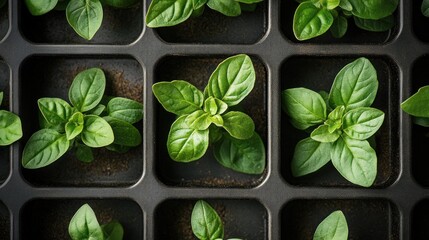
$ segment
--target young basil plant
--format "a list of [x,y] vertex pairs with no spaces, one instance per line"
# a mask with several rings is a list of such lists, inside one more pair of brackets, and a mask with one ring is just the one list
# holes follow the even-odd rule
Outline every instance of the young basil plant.
[[212,74],[206,87],[204,93],[188,82],[180,80],[175,80],[171,82],[156,82],[152,87],[154,95],[166,110],[178,116],[177,120],[171,126],[167,142],[168,153],[173,160],[180,162],[190,162],[200,159],[205,153],[210,143],[214,144],[214,156],[220,164],[235,171],[250,174],[261,174],[265,168],[265,148],[259,135],[254,131],[255,127],[253,120],[245,113],[238,111],[228,111],[229,107],[239,104],[253,89],[255,81],[255,71],[251,60],[247,55],[241,54],[229,58],[220,63]]
[[56,161],[69,150],[73,148],[76,150],[76,157],[83,162],[90,162],[94,159],[91,148],[105,147],[109,150],[121,152],[126,151],[130,148],[140,145],[142,138],[140,133],[134,125],[143,118],[143,105],[131,99],[119,97],[110,98],[107,102],[103,97],[106,83],[105,76],[102,70],[98,68],[92,68],[81,72],[75,77],[69,90],[69,99],[71,104],[59,98],[42,98],[38,100],[38,104],[40,112],[40,124],[42,129],[33,134],[25,145],[22,158],[22,164],[25,168],[34,169],[44,167]]
[[352,17],[356,26],[367,31],[380,32],[390,30],[394,25],[394,18],[393,14],[397,7],[399,0],[296,0],[300,3],[295,12],[293,20],[293,31],[296,38],[301,41],[310,39],[322,35],[330,29],[333,37],[340,38],[346,34],[348,26],[348,18]]
[[[192,230],[194,234],[198,239],[203,240],[222,240],[224,236],[224,230],[223,223],[221,219],[217,213],[208,203],[203,200],[198,200],[194,206],[191,217],[191,222]],[[226,240],[242,240],[237,238],[230,238]]]
[[103,4],[113,7],[120,8],[125,8],[130,7],[138,2],[140,0],[25,0],[28,9],[32,15],[36,16],[43,15],[53,10],[58,10],[62,11],[65,10],[68,23],[78,35],[87,40],[91,40],[94,36],[101,26],[103,17]]
[[146,16],[146,22],[147,26],[152,28],[172,26],[177,25],[185,21],[190,17],[199,16],[203,13],[205,6],[209,7],[211,9],[219,12],[224,15],[232,17],[241,15],[241,11],[252,11],[256,8],[256,4],[264,0],[152,0]]
[[[20,118],[16,115],[15,114],[5,110],[0,110],[0,146],[6,146],[11,144],[15,142],[20,139],[23,135],[22,131],[22,127]],[[4,95],[3,92],[0,92],[0,106],[2,103]]]
[[314,240],[347,240],[348,236],[348,227],[346,219],[342,211],[338,210],[337,210],[324,219],[318,226],[314,234],[313,239]]
[[429,86],[425,86],[421,88],[420,88],[417,93],[416,93],[403,102],[401,105],[402,110],[414,117],[413,120],[415,124],[425,127],[429,127],[429,104],[428,106],[429,98]]
[[282,92],[282,103],[284,111],[289,115],[291,124],[299,130],[312,130],[310,137],[302,140],[296,145],[291,165],[292,174],[297,177],[315,172],[331,160],[334,166],[344,178],[353,183],[361,186],[368,187],[372,185],[376,177],[377,171],[377,157],[375,151],[370,145],[367,139],[373,136],[381,126],[384,120],[384,113],[378,109],[370,107],[376,96],[378,85],[376,70],[367,58],[360,58],[345,66],[337,75],[326,100],[321,94],[305,88],[297,88],[287,89]]
[[122,225],[118,221],[114,220],[104,225],[100,225],[94,212],[92,208],[87,204],[85,204],[79,208],[72,218],[69,224],[68,231],[70,236],[72,240],[85,240],[89,239],[100,240],[122,240],[124,232]]

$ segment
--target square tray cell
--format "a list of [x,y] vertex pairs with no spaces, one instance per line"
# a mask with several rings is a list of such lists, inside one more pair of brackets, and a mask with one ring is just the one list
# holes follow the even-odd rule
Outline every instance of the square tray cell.
[[103,20],[100,28],[91,41],[89,41],[80,37],[67,22],[65,11],[60,11],[54,10],[41,16],[32,16],[23,1],[19,1],[19,7],[20,13],[19,24],[21,32],[26,39],[34,43],[59,44],[129,44],[137,40],[141,34],[143,29],[143,4],[139,3],[130,8],[120,9],[103,5]]
[[[4,96],[3,95],[3,100],[0,106],[0,109],[9,111],[10,109],[9,96],[10,98],[10,68],[5,62],[0,59],[0,92],[3,92]],[[10,171],[10,154],[11,146],[0,146],[0,185],[6,180],[9,175]]]
[[[38,118],[39,111],[37,103],[38,99],[44,97],[58,97],[68,101],[68,90],[75,76],[80,72],[89,68],[98,67],[102,69],[106,76],[106,90],[105,95],[126,97],[143,103],[143,71],[141,65],[134,59],[120,56],[99,58],[95,57],[35,56],[25,60],[21,66],[20,73],[20,106],[23,123],[24,138],[21,143],[21,151],[31,135],[39,129]],[[72,150],[52,164],[46,167],[34,170],[22,169],[23,177],[32,184],[39,186],[122,186],[135,184],[141,177],[143,170],[143,145],[131,149],[128,153],[121,154],[109,151],[104,148],[94,150],[94,162],[88,164],[81,162],[75,158]],[[141,122],[137,124],[141,131],[142,126]]]
[[[426,151],[429,144],[429,128],[420,126],[415,124],[410,123],[412,124],[411,138],[412,136],[411,145],[411,153],[410,153],[412,164],[412,171],[414,176],[418,183],[425,187],[429,187],[429,177],[427,173],[427,169],[429,168],[429,164],[426,157],[420,153],[422,153]],[[429,56],[425,56],[416,60],[412,68],[412,78],[410,83],[412,91],[404,100],[418,91],[419,88],[424,86],[429,85],[429,81],[427,78],[429,72],[428,70]],[[403,113],[407,116],[409,114]]]
[[10,239],[10,213],[7,207],[1,202],[0,203],[0,239],[7,240],[5,239]]
[[400,20],[398,8],[394,14],[395,16],[395,26],[391,30],[383,32],[372,32],[360,29],[361,28],[356,27],[352,18],[348,19],[348,29],[346,35],[341,38],[333,38],[329,30],[324,34],[315,38],[309,40],[301,41],[297,40],[293,32],[293,17],[296,10],[299,4],[296,0],[289,0],[287,1],[281,1],[281,26],[283,34],[291,41],[297,43],[329,44],[347,43],[350,44],[384,44],[394,39],[398,35],[399,31],[399,24]]
[[109,199],[96,200],[90,199],[37,199],[26,203],[21,211],[20,218],[20,239],[24,240],[37,239],[44,240],[61,239],[70,239],[68,232],[69,223],[76,211],[85,203],[89,204],[96,214],[99,224],[102,225],[114,220],[119,221],[124,229],[124,239],[143,239],[143,226],[144,218],[143,213],[139,205],[131,200]]
[[[173,161],[169,156],[166,145],[171,124],[175,121],[175,115],[165,111],[155,98],[155,127],[156,141],[155,145],[156,169],[158,177],[167,185],[178,186],[207,187],[241,187],[248,188],[253,187],[261,183],[267,171],[260,175],[251,175],[239,173],[228,169],[220,165],[213,156],[213,148],[209,147],[205,155],[199,160],[188,163],[181,163]],[[207,84],[210,76],[220,62],[227,57],[199,57],[195,56],[181,57],[172,56],[162,59],[156,68],[155,77],[155,82],[166,81],[170,81],[179,79],[188,81],[202,91]],[[254,89],[250,93],[240,104],[242,111],[248,114],[255,122],[256,130],[262,138],[267,150],[267,105],[266,101],[267,87],[267,74],[263,63],[254,57],[252,60],[256,71],[256,80]]]
[[[399,171],[399,130],[398,126],[399,92],[399,88],[398,84],[399,80],[396,67],[393,61],[383,58],[369,58],[377,71],[379,86],[375,101],[372,106],[381,110],[385,113],[384,123],[375,135],[376,145],[375,149],[378,157],[378,172],[373,187],[385,187],[391,184],[397,178]],[[283,64],[281,71],[281,91],[289,88],[300,87],[305,87],[317,92],[323,90],[329,93],[330,89],[337,74],[345,65],[353,61],[358,57],[337,57],[333,58],[323,57],[307,57],[297,56],[286,60]],[[291,125],[288,116],[282,110],[281,119],[281,150],[282,162],[281,171],[285,179],[290,183],[294,185],[305,186],[327,186],[331,187],[338,186],[358,187],[342,177],[330,162],[314,173],[304,176],[296,178],[292,176],[290,166],[296,144],[301,140],[309,136],[309,133],[295,128]]]
[[[201,16],[189,19],[183,23],[172,27],[158,28],[155,30],[162,40],[171,43],[193,43],[216,44],[253,44],[259,41],[264,36],[267,31],[268,25],[268,0],[259,3],[254,12],[242,12],[241,16],[233,17],[227,17],[213,10],[206,6],[203,15]],[[148,7],[151,1],[147,0],[147,5]]]
[[344,214],[347,221],[349,232],[348,239],[361,240],[373,239],[382,240],[399,240],[399,213],[395,205],[386,200],[363,199],[357,200],[295,200],[286,204],[281,213],[281,229],[282,239],[305,240],[312,239],[315,231],[317,227],[328,215],[337,210],[341,210]]
[[[215,210],[222,220],[224,227],[224,239],[233,238],[237,238],[249,240],[268,240],[268,215],[266,210],[259,202],[252,200],[228,200],[212,199],[207,201]],[[170,239],[181,240],[196,239],[192,232],[191,221],[191,216],[193,208],[197,200],[182,200],[172,199],[161,203],[157,208],[155,212],[155,240],[161,240]]]
[[5,37],[9,29],[9,6],[7,1],[6,4],[2,6],[0,6],[0,41]]
[[429,17],[426,17],[422,14],[421,9],[422,1],[424,0],[414,0],[413,2],[412,0],[413,10],[412,18],[413,22],[413,31],[416,36],[421,40],[425,42],[429,42],[429,33],[427,29],[429,25]]

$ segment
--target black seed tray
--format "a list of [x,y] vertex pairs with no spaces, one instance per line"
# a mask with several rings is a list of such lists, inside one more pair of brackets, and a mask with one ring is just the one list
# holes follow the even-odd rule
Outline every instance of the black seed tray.
[[[175,27],[160,29],[149,29],[144,26],[144,19],[150,0],[145,0],[133,8],[122,10],[106,9],[102,27],[93,40],[88,42],[79,38],[68,26],[63,13],[53,12],[40,18],[31,16],[22,1],[9,0],[7,6],[0,10],[0,87],[6,93],[3,106],[20,115],[23,123],[24,138],[12,146],[0,148],[0,239],[68,239],[67,227],[70,219],[79,206],[86,202],[92,205],[101,223],[117,218],[124,225],[125,239],[140,240],[194,239],[190,227],[190,214],[196,199],[205,199],[216,209],[225,223],[226,237],[241,237],[248,240],[289,240],[310,239],[318,223],[332,211],[339,209],[346,214],[350,230],[349,239],[404,240],[429,239],[429,165],[426,149],[429,145],[428,130],[412,125],[410,118],[399,109],[400,103],[423,85],[428,85],[429,65],[429,19],[420,15],[421,0],[402,0],[396,12],[396,27],[388,33],[370,33],[351,28],[345,37],[338,40],[325,36],[306,42],[295,41],[292,31],[292,17],[297,4],[291,0],[267,0],[254,11],[237,18],[227,18],[208,10],[202,16]],[[368,57],[377,69],[380,86],[375,105],[386,113],[386,119],[377,137],[378,176],[371,188],[358,188],[342,179],[330,163],[314,175],[293,179],[289,167],[294,146],[304,135],[292,128],[281,109],[280,94],[284,88],[303,86],[318,90],[328,90],[337,72],[347,63],[361,56]],[[242,106],[254,119],[267,150],[267,169],[262,175],[244,175],[219,167],[209,150],[201,161],[188,164],[178,164],[169,159],[166,149],[166,135],[174,117],[163,110],[152,94],[151,87],[154,82],[185,79],[202,88],[221,59],[240,53],[251,55],[257,74],[255,88]],[[96,150],[95,162],[89,165],[80,163],[70,153],[45,169],[28,171],[21,167],[21,153],[28,138],[38,128],[36,99],[43,97],[66,97],[71,80],[76,73],[88,67],[101,67],[107,75],[107,93],[131,98],[144,103],[143,145],[122,156]]]

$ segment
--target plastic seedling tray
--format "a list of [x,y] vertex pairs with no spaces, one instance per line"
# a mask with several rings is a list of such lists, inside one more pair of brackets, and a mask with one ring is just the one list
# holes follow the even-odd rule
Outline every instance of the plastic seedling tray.
[[[349,223],[350,239],[409,240],[427,239],[429,235],[429,164],[424,154],[429,143],[428,130],[413,125],[409,116],[400,110],[399,104],[423,85],[428,85],[429,43],[429,18],[422,17],[420,11],[421,0],[401,0],[395,15],[395,28],[386,33],[368,33],[352,27],[343,39],[334,39],[328,35],[299,43],[292,34],[292,19],[297,3],[292,0],[265,0],[255,11],[236,18],[227,18],[207,9],[202,16],[175,27],[152,29],[145,27],[144,19],[150,0],[145,0],[130,9],[118,10],[106,8],[102,27],[91,42],[79,38],[68,25],[63,12],[53,12],[41,17],[31,17],[22,0],[9,2],[0,12],[0,88],[6,94],[2,107],[21,115],[25,137],[10,147],[0,147],[0,239],[68,239],[67,225],[76,210],[84,203],[90,203],[102,224],[116,218],[124,225],[126,240],[194,239],[190,227],[190,214],[195,200],[206,199],[224,220],[226,237],[239,237],[249,240],[289,240],[310,239],[318,223],[331,212],[339,209],[343,211]],[[289,168],[295,144],[305,136],[292,127],[281,109],[280,95],[282,90],[292,87],[306,87],[316,90],[329,90],[336,73],[347,63],[361,56],[367,57],[376,67],[380,86],[374,106],[384,111],[387,117],[375,139],[378,158],[378,173],[374,185],[369,188],[357,187],[344,180],[330,163],[315,174],[299,178],[293,178]],[[254,63],[257,77],[255,87],[242,106],[243,111],[251,115],[266,147],[267,167],[261,175],[244,175],[221,167],[214,159],[211,150],[199,161],[188,164],[173,163],[166,151],[167,132],[174,116],[164,110],[152,94],[151,85],[158,81],[186,80],[202,88],[217,65],[225,58],[240,53],[248,53]],[[41,97],[67,97],[68,88],[75,74],[89,67],[100,67],[107,75],[107,93],[134,99],[144,104],[144,120],[141,125],[143,141],[141,146],[124,155],[97,150],[93,164],[82,164],[71,154],[67,154],[51,166],[38,170],[26,170],[21,167],[21,154],[27,140],[38,127],[37,99]]]

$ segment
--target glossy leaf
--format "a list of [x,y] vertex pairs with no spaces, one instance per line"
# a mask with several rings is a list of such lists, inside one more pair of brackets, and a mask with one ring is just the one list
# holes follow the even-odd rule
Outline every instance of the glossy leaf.
[[216,126],[220,127],[223,127],[224,123],[223,117],[220,115],[215,115],[210,117],[212,123],[213,122]]
[[133,124],[142,120],[143,116],[143,105],[140,103],[136,101],[130,99],[119,97],[115,97],[108,102],[107,108],[108,114],[110,117],[125,121],[131,124]]
[[61,99],[57,98],[42,98],[38,100],[38,106],[41,113],[44,118],[49,125],[54,126],[59,126],[63,129],[66,122],[67,123],[69,119],[72,115],[74,111],[70,105],[65,101]]
[[234,0],[208,0],[207,5],[211,9],[219,12],[226,16],[234,17],[235,16],[239,16],[241,13],[241,8],[239,2]]
[[169,112],[173,113],[177,115],[185,115],[193,113],[195,111],[200,110],[204,102],[204,98],[203,93],[194,86],[186,81],[179,80],[175,80],[171,82],[160,82],[156,83],[152,86],[152,90],[155,96],[164,108]]
[[318,226],[314,234],[313,240],[347,240],[348,238],[348,227],[346,219],[342,211],[339,210],[332,213],[321,222]]
[[213,240],[219,238],[223,238],[224,230],[222,221],[219,216],[213,208],[206,202],[202,200],[198,200],[194,206],[191,216],[191,222],[192,230],[194,234],[198,239],[203,240]]
[[329,112],[328,118],[325,122],[324,124],[328,126],[328,131],[329,133],[333,133],[336,130],[341,128],[342,126],[343,116],[345,111],[345,107],[343,106],[337,106],[330,114]]
[[383,18],[388,16],[392,14],[396,9],[398,5],[399,0],[348,0],[352,6],[352,10],[351,11],[353,15],[360,18],[369,19],[374,19],[374,20]]
[[329,130],[329,126],[327,125],[321,125],[313,131],[310,136],[311,136],[312,139],[316,141],[325,143],[334,142],[340,137],[341,133],[339,130],[331,132]]
[[209,141],[209,130],[199,130],[193,129],[188,126],[185,121],[186,116],[180,116],[171,126],[170,131],[168,136],[167,145],[168,152],[170,157],[174,160],[180,162],[188,162],[192,161],[197,160],[202,157],[205,153],[208,147]]
[[381,126],[384,120],[384,113],[378,109],[366,107],[360,107],[362,108],[357,108],[350,111],[345,114],[343,118],[343,132],[352,138],[356,139],[363,140],[367,139],[376,133]]
[[365,187],[371,186],[375,180],[377,173],[377,157],[374,150],[366,140],[358,140],[352,139],[343,135],[333,144],[333,150],[331,153],[331,159],[334,166],[340,173],[345,178],[352,183]]
[[103,17],[103,9],[101,4],[99,0],[71,0],[66,9],[66,14],[67,20],[70,25],[75,31],[78,35],[87,40],[91,40],[94,36],[101,26],[102,21]]
[[89,163],[93,161],[94,159],[93,153],[91,148],[83,144],[77,144],[76,147],[75,154],[77,159],[82,162]]
[[221,62],[212,74],[210,78],[206,89],[208,96],[211,96],[221,100],[229,106],[237,105],[239,103],[250,93],[254,86],[255,82],[255,71],[251,59],[247,55],[241,54],[240,55],[232,56]]
[[346,34],[348,27],[348,22],[346,18],[342,16],[337,16],[339,17],[335,18],[333,23],[330,29],[332,36],[336,38],[340,38],[344,36]]
[[25,0],[25,2],[27,6],[28,9],[32,15],[37,16],[42,15],[52,10],[57,5],[58,1],[59,0]]
[[73,115],[70,119],[65,126],[65,130],[66,134],[68,140],[72,140],[82,132],[84,125],[84,117],[82,113],[78,112],[74,114]]
[[346,11],[350,11],[349,12],[353,10],[353,7],[349,1],[350,0],[340,0],[340,2],[339,7],[344,10]]
[[104,240],[123,240],[124,230],[122,226],[118,221],[114,220],[105,225],[102,225],[101,227],[103,231],[104,235]]
[[344,105],[347,111],[358,107],[369,107],[374,101],[378,88],[378,83],[376,70],[368,59],[364,58],[360,58],[345,66],[345,67],[340,70],[335,79],[331,89],[329,101],[331,106],[334,107]]
[[224,113],[227,110],[228,106],[226,103],[218,99],[212,97],[208,97],[204,102],[204,111],[211,114],[211,115],[215,115]]
[[369,19],[365,19],[354,16],[354,21],[356,26],[360,28],[368,31],[379,32],[387,31],[392,28],[395,24],[394,16],[393,15],[389,15],[389,16],[377,20]]
[[299,40],[307,40],[321,35],[329,29],[333,23],[334,19],[332,15],[328,9],[316,7],[313,3],[309,2],[302,2],[298,7],[295,12],[293,20],[293,30],[295,37]]
[[230,136],[226,135],[218,142],[214,146],[214,155],[217,161],[222,165],[235,171],[248,174],[259,174],[263,173],[266,164],[265,155],[265,148],[262,140],[259,135],[255,132],[251,138],[244,140],[237,139]]
[[66,137],[65,134],[61,134],[53,130],[49,129],[42,129],[33,134],[28,141],[25,146],[23,151],[22,160],[22,164],[24,168],[31,169],[35,169],[47,166],[57,160],[66,153],[69,148],[69,142]]
[[113,7],[120,8],[128,8],[138,3],[140,1],[138,0],[102,0],[102,3],[106,4]]
[[84,117],[84,128],[81,134],[81,138],[84,144],[90,147],[96,148],[99,147],[103,147],[113,143],[114,139],[114,134],[112,129],[108,122],[102,118],[95,115],[89,115]]
[[329,10],[332,10],[339,6],[340,2],[340,0],[312,0],[312,3],[319,8],[325,8]]
[[83,112],[90,111],[98,105],[102,99],[105,89],[106,82],[104,73],[101,69],[97,68],[93,68],[80,72],[74,79],[68,93],[70,101],[73,105],[78,111]]
[[191,15],[193,11],[194,3],[193,5],[193,0],[152,0],[147,13],[146,18],[146,22],[147,26],[152,28],[161,27],[173,26],[181,23],[188,19]]
[[93,210],[88,204],[85,204],[79,208],[72,218],[69,224],[68,231],[70,236],[72,240],[81,240],[85,239],[92,240],[104,240],[103,232],[100,226]]
[[411,115],[417,117],[425,117],[425,118],[429,117],[429,86],[425,86],[421,88],[420,88],[417,93],[416,93],[403,102],[401,105],[402,110]]
[[424,16],[429,17],[429,0],[423,0],[421,6],[421,11]]
[[13,143],[21,138],[23,134],[22,131],[21,121],[19,117],[13,113],[4,110],[0,110],[0,146],[4,146],[9,145]]
[[292,175],[296,177],[303,176],[315,172],[321,168],[331,160],[330,152],[333,146],[329,143],[322,143],[314,140],[310,138],[306,138],[297,143],[291,163],[291,167]]
[[250,116],[244,113],[236,111],[230,111],[222,116],[223,120],[223,127],[231,136],[235,138],[245,140],[243,139],[248,139],[252,137],[254,133],[255,127],[254,123]]
[[88,115],[95,115],[99,116],[100,115],[106,110],[106,106],[102,104],[100,104],[98,105],[90,111],[87,112]]
[[187,116],[186,116],[185,120],[186,126],[187,124],[190,128],[198,130],[204,130],[208,129],[211,123],[212,123],[211,119],[210,114],[202,110],[198,110],[193,113]]
[[142,137],[138,129],[136,128],[131,124],[125,121],[117,119],[110,117],[104,117],[104,118],[108,123],[112,129],[114,134],[114,139],[113,143],[116,144],[123,146],[131,147],[135,147],[141,144],[142,140]]
[[315,125],[322,123],[326,118],[326,105],[324,100],[321,95],[311,90],[304,88],[290,88],[292,89],[287,89],[282,92],[282,108],[291,119],[294,126],[299,129],[303,130]]

